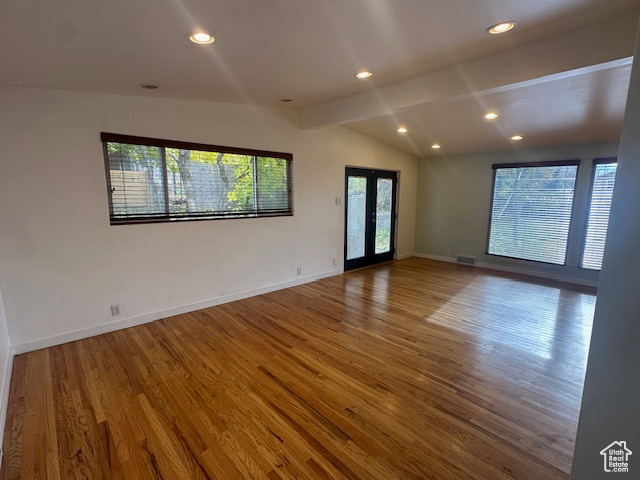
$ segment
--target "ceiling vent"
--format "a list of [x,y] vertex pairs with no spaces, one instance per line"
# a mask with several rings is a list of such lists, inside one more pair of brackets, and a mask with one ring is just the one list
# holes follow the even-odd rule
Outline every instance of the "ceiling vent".
[[475,266],[476,261],[476,257],[474,256],[460,255],[460,253],[457,257],[457,263],[459,264],[471,266]]

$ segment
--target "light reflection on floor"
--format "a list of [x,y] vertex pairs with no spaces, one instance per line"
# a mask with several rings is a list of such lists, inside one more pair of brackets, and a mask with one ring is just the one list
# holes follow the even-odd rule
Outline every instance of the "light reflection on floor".
[[[479,354],[495,354],[500,348],[517,349],[521,354],[534,356],[547,360],[555,359],[565,342],[570,340],[574,348],[578,346],[579,352],[573,351],[571,356],[586,359],[589,344],[596,297],[590,294],[575,292],[558,288],[487,275],[473,278],[467,286],[441,306],[439,310],[430,316],[427,320],[474,336]],[[497,323],[503,324],[505,317],[511,319],[512,323],[509,327],[511,334],[505,337],[503,328],[496,328]],[[568,317],[562,319],[562,311]],[[474,307],[468,307],[470,300]],[[464,315],[459,315],[462,308]]]

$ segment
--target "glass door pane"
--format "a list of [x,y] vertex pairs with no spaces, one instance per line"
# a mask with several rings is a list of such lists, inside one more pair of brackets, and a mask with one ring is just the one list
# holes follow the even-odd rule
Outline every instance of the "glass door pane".
[[345,270],[363,267],[386,261],[393,260],[395,251],[394,243],[395,221],[395,205],[397,178],[397,172],[358,168],[354,167],[345,167]]
[[348,208],[346,213],[347,217],[346,240],[346,259],[351,260],[357,258],[365,257],[366,235],[366,211],[367,177],[348,176],[348,180],[347,197],[348,195],[347,204]]
[[385,253],[391,251],[391,229],[393,182],[391,178],[377,178],[376,204],[375,225],[376,225],[375,236],[375,254]]

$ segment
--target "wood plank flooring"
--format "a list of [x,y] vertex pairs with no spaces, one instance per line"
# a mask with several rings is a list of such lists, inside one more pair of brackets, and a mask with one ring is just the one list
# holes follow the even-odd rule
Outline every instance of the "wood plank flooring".
[[545,479],[568,478],[574,442],[595,298],[593,291],[414,258],[388,264],[23,355],[15,357],[4,445],[1,479],[457,479]]

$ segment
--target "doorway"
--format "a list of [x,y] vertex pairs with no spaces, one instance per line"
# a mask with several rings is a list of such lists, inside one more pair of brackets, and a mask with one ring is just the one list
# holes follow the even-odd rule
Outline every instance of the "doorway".
[[395,225],[397,172],[346,167],[345,180],[345,271],[394,259],[395,245]]

